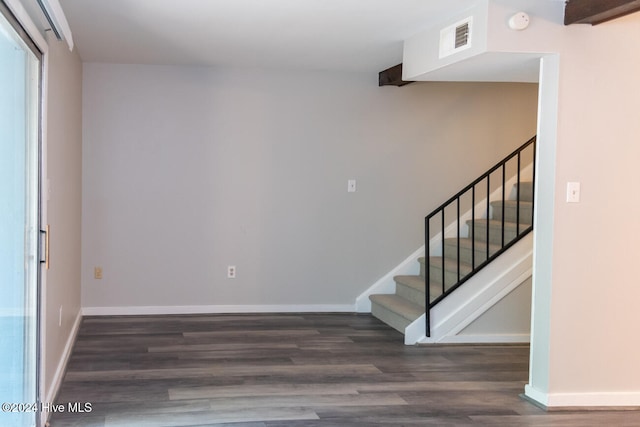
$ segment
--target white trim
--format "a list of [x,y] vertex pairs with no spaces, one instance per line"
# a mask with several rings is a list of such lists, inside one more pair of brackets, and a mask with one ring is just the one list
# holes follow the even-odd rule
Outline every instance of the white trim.
[[41,34],[31,18],[19,0],[4,0],[5,3],[17,19],[39,49],[44,55],[48,50],[48,45],[45,39]]
[[[41,60],[40,93],[39,105],[40,109],[39,118],[40,144],[41,148],[39,161],[41,166],[40,197],[40,218],[41,224],[47,224],[47,198],[42,196],[43,181],[47,178],[47,141],[48,71],[48,57],[49,47],[47,42],[30,16],[19,0],[4,0],[4,2],[42,54]],[[39,316],[39,353],[38,370],[39,374],[38,397],[41,401],[47,401],[44,394],[46,390],[45,378],[46,366],[46,336],[45,332],[46,315],[47,275],[41,263],[40,265],[40,289],[39,302],[41,306]],[[65,349],[65,354],[59,365],[53,380],[51,390],[56,391],[60,384],[66,363],[69,357],[81,318],[80,311],[74,325],[74,330],[68,339]],[[49,414],[43,413],[40,418],[40,424],[44,426]],[[58,372],[62,369],[62,373]]]
[[207,305],[185,306],[129,306],[107,307],[83,307],[82,312],[84,316],[130,315],[153,315],[176,314],[213,314],[236,313],[303,313],[316,312],[321,313],[344,312],[351,313],[355,312],[355,306],[352,304],[338,304],[332,305],[316,304],[306,305],[302,304],[298,305]]
[[356,299],[355,308],[356,312],[361,313],[371,313],[371,303],[369,296],[373,294],[391,294],[395,292],[395,285],[394,277],[398,275],[415,275],[419,274],[419,265],[416,260],[420,257],[424,256],[425,252],[424,244],[423,246],[410,255],[397,266],[389,272],[379,279]]
[[530,334],[500,334],[466,335],[462,334],[462,335],[447,336],[440,340],[439,343],[522,343],[522,344],[530,342]]
[[540,391],[536,389],[529,384],[525,384],[525,391],[524,395],[528,398],[536,402],[545,407],[548,405],[548,394]]
[[596,407],[640,407],[640,391],[618,392],[586,392],[564,393],[544,393],[537,390],[528,384],[525,387],[525,396],[543,405],[548,408]]
[[[48,224],[48,205],[49,201],[48,168],[48,119],[49,99],[48,95],[49,79],[49,60],[48,45],[45,44],[42,60],[41,93],[41,117],[40,121],[41,131],[41,154],[40,162],[41,166],[40,191],[40,216],[42,225]],[[50,369],[47,365],[47,325],[48,274],[43,264],[40,266],[40,303],[41,307],[40,318],[40,383],[39,398],[44,402],[53,402],[47,399],[49,392],[47,388],[45,374]],[[73,325],[72,332],[66,344],[61,361],[64,360],[64,365],[59,364],[56,372],[51,383],[51,389],[57,393],[67,361],[69,357],[81,318],[81,311],[79,310],[76,320]],[[49,414],[43,412],[40,417],[40,421],[43,427],[48,420]],[[58,372],[62,366],[62,372]]]
[[425,338],[425,331],[426,313],[424,313],[405,328],[404,335],[405,336],[404,343],[406,345],[412,345],[417,343]]
[[[61,385],[65,372],[80,326],[82,319],[82,311],[79,310],[66,343],[60,360],[52,380],[50,388],[46,392],[43,402],[53,402]],[[43,424],[47,421],[50,415],[48,412],[43,412],[41,419]]]
[[54,30],[58,32],[67,43],[70,51],[73,51],[74,43],[72,33],[65,15],[61,6],[58,0],[42,0],[42,5],[45,11],[46,10],[45,14],[49,16],[53,22],[52,23]]

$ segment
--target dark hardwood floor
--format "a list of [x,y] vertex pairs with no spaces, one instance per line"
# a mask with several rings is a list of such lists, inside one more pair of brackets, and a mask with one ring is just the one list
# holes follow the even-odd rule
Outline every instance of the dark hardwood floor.
[[368,315],[332,314],[221,315],[90,317],[83,320],[57,401],[68,409],[68,402],[91,403],[91,412],[57,413],[51,416],[50,426],[114,427],[225,426],[265,427],[322,426],[533,426],[640,426],[640,411],[576,411],[546,412],[520,398],[528,376],[528,346],[501,345],[403,346],[401,334]]

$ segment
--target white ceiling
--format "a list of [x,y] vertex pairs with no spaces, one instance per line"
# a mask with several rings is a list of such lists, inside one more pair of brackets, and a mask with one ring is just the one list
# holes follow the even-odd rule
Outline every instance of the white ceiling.
[[447,17],[451,12],[468,8],[474,0],[60,0],[82,59],[86,62],[268,67],[377,72],[402,62],[403,40]]

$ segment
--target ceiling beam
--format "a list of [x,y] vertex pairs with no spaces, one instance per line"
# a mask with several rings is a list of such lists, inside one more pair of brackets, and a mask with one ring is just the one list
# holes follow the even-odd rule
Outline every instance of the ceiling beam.
[[406,81],[402,80],[402,63],[395,66],[389,68],[379,73],[379,87],[386,86],[396,86],[400,87],[414,82],[410,81]]
[[633,13],[640,10],[640,0],[567,0],[565,7],[565,11],[564,24],[567,25],[579,23],[585,23],[595,25]]

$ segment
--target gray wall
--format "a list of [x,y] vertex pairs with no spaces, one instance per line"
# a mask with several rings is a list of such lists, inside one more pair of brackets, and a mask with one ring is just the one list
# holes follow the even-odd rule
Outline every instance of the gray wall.
[[461,331],[458,335],[478,336],[482,337],[487,336],[496,336],[521,337],[523,341],[528,341],[531,328],[531,306],[532,284],[531,276],[525,280],[516,288]]
[[[517,84],[431,83],[395,88],[378,88],[375,75],[352,73],[294,72],[139,65],[84,64],[82,306],[86,307],[179,306],[318,305],[335,306],[354,303],[354,298],[423,243],[423,215],[536,132],[537,85]],[[226,266],[237,265],[237,279],[226,279]],[[357,179],[358,192],[347,193],[347,179]],[[93,279],[93,266],[103,267],[104,279]]]

